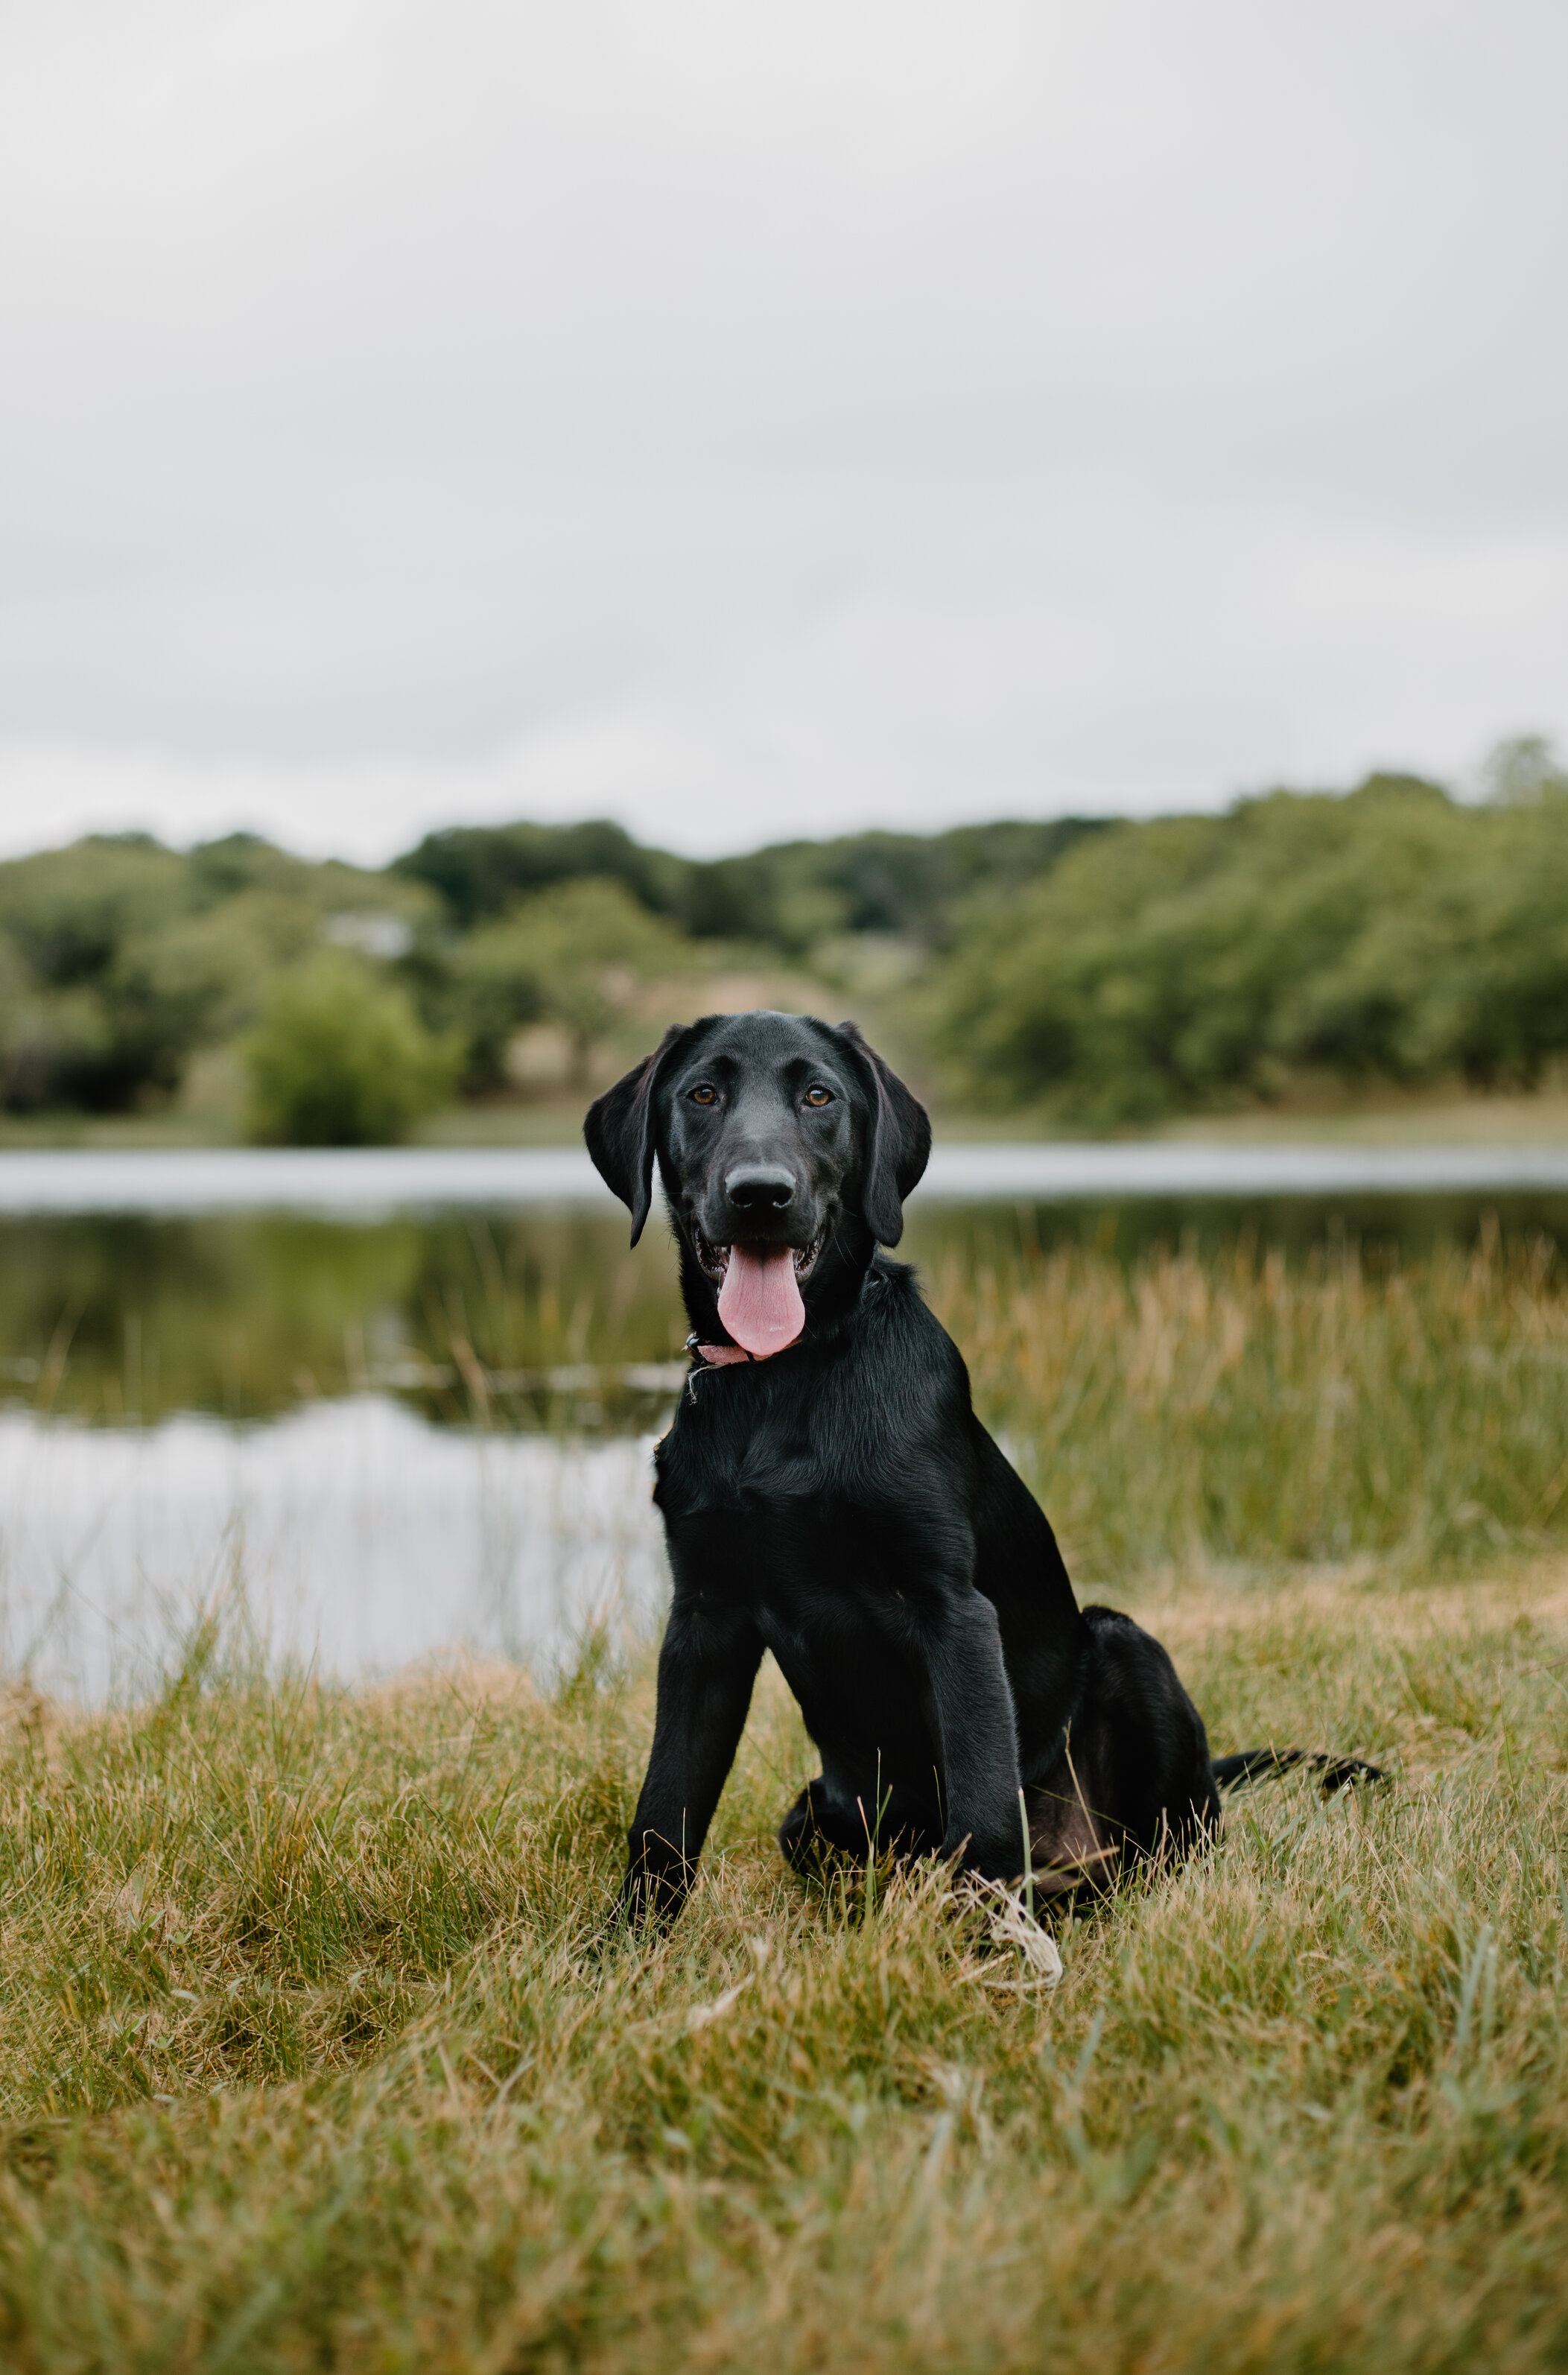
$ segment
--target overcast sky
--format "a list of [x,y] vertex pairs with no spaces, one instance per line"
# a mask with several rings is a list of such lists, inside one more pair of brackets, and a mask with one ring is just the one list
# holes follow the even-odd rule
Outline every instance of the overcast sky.
[[0,29],[0,845],[24,849],[91,827],[150,826],[179,841],[245,824],[301,848],[381,858],[442,821],[613,813],[643,836],[697,852],[859,825],[1215,804],[1271,782],[1346,784],[1378,762],[1467,778],[1499,736],[1568,732],[1568,10],[1560,0],[7,0]]

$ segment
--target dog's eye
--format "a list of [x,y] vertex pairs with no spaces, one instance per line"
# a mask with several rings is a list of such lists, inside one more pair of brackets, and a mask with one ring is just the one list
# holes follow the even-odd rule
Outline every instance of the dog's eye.
[[811,1086],[806,1093],[806,1103],[814,1107],[821,1107],[832,1101],[832,1093],[823,1085],[819,1083]]
[[713,1085],[708,1083],[701,1083],[690,1092],[690,1101],[701,1106],[710,1106],[716,1102],[716,1092]]

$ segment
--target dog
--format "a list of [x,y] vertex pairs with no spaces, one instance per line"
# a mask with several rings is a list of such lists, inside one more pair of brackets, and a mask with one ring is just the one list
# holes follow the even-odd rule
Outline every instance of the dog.
[[973,1412],[965,1362],[921,1296],[913,1270],[888,1258],[932,1143],[926,1112],[852,1023],[757,1010],[679,1025],[588,1109],[584,1132],[595,1168],[631,1211],[633,1247],[647,1223],[656,1164],[678,1242],[692,1368],[654,1464],[675,1589],[658,1665],[654,1742],[632,1823],[621,1907],[633,1926],[682,1905],[741,1735],[763,1649],[771,1650],[799,1704],[823,1766],[784,1814],[778,1841],[789,1863],[805,1870],[827,1853],[936,1855],[986,1880],[1013,1885],[1027,1868],[1046,1897],[1109,1889],[1130,1861],[1184,1855],[1216,1834],[1223,1787],[1307,1760],[1330,1789],[1376,1773],[1358,1761],[1259,1749],[1215,1762],[1201,1719],[1161,1644],[1121,1613],[1079,1604],[1048,1519]]

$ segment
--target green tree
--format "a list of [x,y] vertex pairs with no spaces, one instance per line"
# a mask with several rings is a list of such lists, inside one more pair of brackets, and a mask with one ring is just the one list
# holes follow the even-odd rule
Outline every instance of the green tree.
[[430,927],[440,911],[435,896],[419,885],[332,863],[312,866],[248,835],[179,854],[143,835],[88,837],[72,845],[0,865],[0,1101],[14,1111],[67,1106],[100,1111],[124,1110],[177,1091],[194,1048],[231,1035],[253,1019],[273,976],[319,945],[324,930],[360,914],[401,921],[410,932]]
[[173,955],[195,905],[186,861],[145,836],[94,837],[63,850],[44,853],[0,868],[0,926],[8,951],[0,1037],[0,1094],[14,1110],[69,1104],[102,1111],[132,1107],[149,1091],[167,1093],[175,1086],[218,987],[211,967],[182,965]]
[[427,1031],[404,991],[348,955],[324,951],[277,981],[243,1047],[250,1084],[249,1135],[261,1141],[312,1145],[373,1144],[396,1140],[419,1118],[445,1101],[454,1090],[461,1061],[460,1048]]
[[681,935],[647,910],[619,881],[591,877],[561,883],[518,903],[504,918],[481,926],[469,936],[454,959],[454,1012],[468,1046],[468,1078],[477,1085],[497,1085],[503,1077],[507,1046],[518,1027],[542,1019],[559,1024],[571,1045],[573,1085],[587,1082],[596,1045],[631,1009],[644,983],[690,968],[694,951]]
[[1374,777],[1348,798],[1273,794],[1222,816],[1122,825],[1073,847],[1047,876],[1013,895],[973,903],[937,988],[938,1042],[968,1093],[993,1105],[1045,1101],[1066,1117],[1110,1124],[1275,1093],[1301,1072],[1418,1083],[1457,1073],[1476,1082],[1535,1082],[1548,1058],[1568,1049],[1568,797],[1533,752],[1532,797],[1482,808],[1458,808],[1438,787],[1409,778]]

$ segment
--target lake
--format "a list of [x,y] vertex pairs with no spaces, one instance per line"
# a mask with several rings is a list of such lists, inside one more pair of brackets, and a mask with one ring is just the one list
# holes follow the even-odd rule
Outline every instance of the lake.
[[[651,1449],[679,1390],[685,1329],[667,1235],[654,1226],[631,1255],[624,1218],[576,1149],[0,1153],[0,1664],[45,1689],[95,1702],[152,1687],[206,1609],[266,1660],[361,1679],[450,1650],[522,1660],[547,1673],[593,1623],[651,1626],[663,1593],[662,1554],[649,1498]],[[1350,1149],[1138,1145],[941,1146],[909,1210],[904,1254],[926,1267],[1083,1237],[1130,1260],[1153,1241],[1220,1244],[1242,1232],[1298,1252],[1353,1236],[1372,1261],[1425,1248],[1436,1235],[1473,1234],[1485,1211],[1568,1243],[1568,1148]]]

